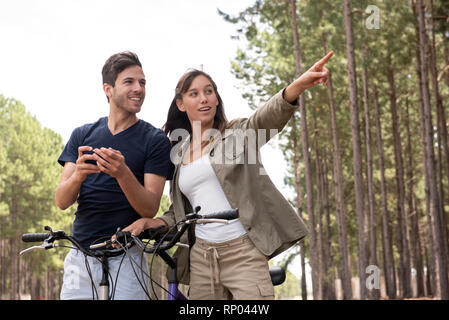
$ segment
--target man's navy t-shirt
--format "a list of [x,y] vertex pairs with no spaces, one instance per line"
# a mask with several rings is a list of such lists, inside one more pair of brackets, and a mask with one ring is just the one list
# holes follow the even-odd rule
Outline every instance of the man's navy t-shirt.
[[[170,143],[163,131],[142,120],[138,120],[135,124],[120,133],[112,135],[108,127],[108,117],[102,117],[97,122],[79,127],[74,130],[58,161],[63,167],[66,161],[75,163],[78,158],[78,146],[89,146],[93,148],[110,147],[121,152],[127,165],[134,174],[139,182],[144,186],[144,173],[156,174],[171,179],[173,172],[173,165],[170,160]],[[78,207],[73,225],[73,236],[85,248],[105,237],[109,237],[114,234],[118,227],[124,228],[141,217],[131,206],[120,187],[116,179],[103,172],[97,174],[90,174],[82,184],[77,201]]]

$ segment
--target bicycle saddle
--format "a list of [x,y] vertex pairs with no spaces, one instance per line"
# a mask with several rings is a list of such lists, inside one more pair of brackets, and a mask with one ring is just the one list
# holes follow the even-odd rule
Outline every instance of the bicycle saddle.
[[278,266],[274,266],[269,268],[269,272],[271,277],[272,282],[274,286],[282,284],[285,280],[286,276],[284,269]]

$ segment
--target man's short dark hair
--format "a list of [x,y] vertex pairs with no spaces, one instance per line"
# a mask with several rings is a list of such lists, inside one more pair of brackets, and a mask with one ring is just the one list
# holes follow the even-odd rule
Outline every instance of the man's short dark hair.
[[136,54],[129,51],[124,51],[126,52],[121,52],[113,55],[106,61],[103,67],[102,72],[103,83],[107,83],[114,87],[116,79],[118,74],[128,67],[136,65],[142,68],[142,66]]

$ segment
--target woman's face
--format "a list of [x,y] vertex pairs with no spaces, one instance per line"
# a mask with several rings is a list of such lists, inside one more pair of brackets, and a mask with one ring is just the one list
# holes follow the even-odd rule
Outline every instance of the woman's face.
[[177,104],[179,111],[186,112],[191,124],[194,121],[201,121],[201,127],[202,131],[213,127],[214,119],[218,104],[219,103],[212,84],[208,78],[202,75],[198,75],[192,82],[188,90],[182,95],[182,99],[177,99]]

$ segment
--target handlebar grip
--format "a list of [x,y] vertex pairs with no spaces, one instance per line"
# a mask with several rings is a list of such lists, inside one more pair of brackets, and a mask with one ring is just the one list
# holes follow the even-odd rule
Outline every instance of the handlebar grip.
[[25,242],[41,242],[48,238],[51,235],[48,233],[29,233],[27,234],[23,234],[22,237],[22,241]]
[[131,238],[131,232],[129,231],[120,231],[116,232],[116,239],[118,242],[124,244],[122,243],[128,242]]
[[219,212],[209,214],[201,216],[201,219],[218,219],[231,220],[236,219],[239,217],[239,213],[238,209],[230,209],[232,210],[227,210]]

